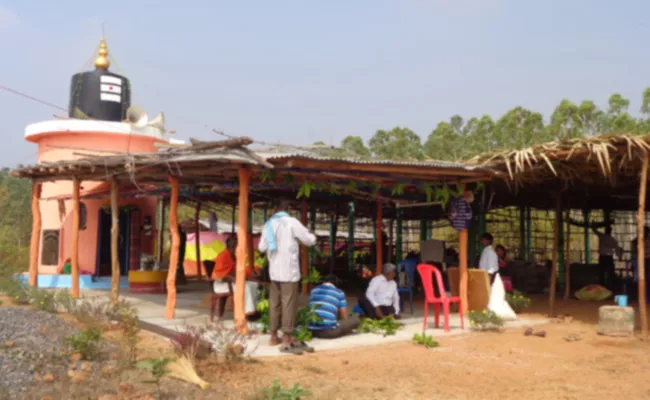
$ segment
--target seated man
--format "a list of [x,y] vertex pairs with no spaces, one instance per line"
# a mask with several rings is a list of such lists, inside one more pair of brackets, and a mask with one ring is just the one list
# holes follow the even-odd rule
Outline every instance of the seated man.
[[320,317],[321,321],[310,323],[309,328],[312,332],[314,337],[326,339],[338,338],[350,333],[359,326],[360,320],[358,316],[348,316],[346,296],[343,291],[335,286],[336,278],[334,275],[330,275],[324,279],[324,283],[314,288],[311,292],[309,306],[316,306],[316,314]]
[[[235,236],[230,236],[226,241],[226,248],[218,255],[212,275],[213,282],[213,292],[219,297],[217,305],[217,312],[218,320],[222,320],[225,310],[225,304],[228,297],[234,294],[235,288],[236,263],[235,260],[235,251],[237,247],[237,240]],[[258,283],[251,281],[245,281],[245,313],[247,317],[253,317],[256,313],[256,309],[258,293]]]
[[375,277],[370,281],[368,288],[364,296],[359,299],[359,305],[362,309],[367,317],[375,319],[381,319],[385,317],[392,316],[399,320],[400,306],[399,307],[400,299],[395,280],[396,268],[394,264],[388,263],[383,265],[382,274]]

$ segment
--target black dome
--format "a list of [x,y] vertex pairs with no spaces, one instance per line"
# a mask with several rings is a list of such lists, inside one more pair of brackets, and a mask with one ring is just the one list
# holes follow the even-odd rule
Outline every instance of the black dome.
[[73,76],[71,80],[69,111],[69,118],[85,118],[84,115],[91,119],[119,122],[125,120],[127,110],[131,104],[130,82],[127,78],[99,68],[93,71],[78,73]]

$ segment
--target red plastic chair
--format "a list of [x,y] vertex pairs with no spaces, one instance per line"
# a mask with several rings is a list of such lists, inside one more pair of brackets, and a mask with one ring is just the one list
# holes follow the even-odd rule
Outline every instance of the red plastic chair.
[[[449,332],[449,318],[450,304],[454,303],[458,303],[458,307],[461,321],[461,328],[464,329],[464,317],[462,303],[460,297],[448,297],[446,293],[440,271],[434,266],[427,264],[420,264],[416,267],[421,277],[425,294],[424,307],[424,322],[423,329],[427,330],[427,321],[429,310],[429,304],[433,304],[434,308],[435,324],[435,328],[439,328],[439,308],[441,303],[443,307],[444,319],[444,331]],[[433,285],[433,274],[435,277],[440,297],[435,296]]]

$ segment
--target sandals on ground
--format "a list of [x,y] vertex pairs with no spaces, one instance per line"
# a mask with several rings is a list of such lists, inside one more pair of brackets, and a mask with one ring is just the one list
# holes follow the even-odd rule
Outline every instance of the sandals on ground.
[[304,350],[300,347],[293,343],[292,343],[288,345],[284,345],[280,347],[280,351],[281,353],[297,355],[302,355]]

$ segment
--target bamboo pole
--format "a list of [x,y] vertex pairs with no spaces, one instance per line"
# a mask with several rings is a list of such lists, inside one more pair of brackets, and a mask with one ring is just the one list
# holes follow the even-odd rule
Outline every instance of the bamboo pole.
[[638,239],[637,245],[638,293],[640,319],[641,323],[642,338],[646,340],[648,333],[648,321],[646,307],[646,292],[645,269],[645,240],[644,236],[645,224],[645,208],[649,158],[647,151],[644,156],[640,179],[639,194],[639,203],[637,219]]
[[160,224],[159,222],[160,229],[158,233],[158,264],[162,264],[164,252],[164,241],[165,219],[165,207],[166,203],[164,199],[161,199],[160,203],[161,207],[160,220]]
[[376,227],[376,275],[380,275],[382,273],[383,261],[383,227],[382,218],[383,220],[382,211],[382,206],[381,202],[377,202]]
[[29,282],[29,286],[36,287],[37,285],[38,276],[39,254],[41,231],[41,227],[42,221],[40,209],[40,202],[42,186],[40,183],[33,183],[32,190],[32,201],[31,208],[33,219],[30,246]]
[[556,201],[556,206],[554,218],[554,233],[553,250],[549,296],[549,317],[555,317],[555,298],[556,298],[558,267],[559,245],[559,231],[561,228],[560,224],[561,204],[561,195],[558,195]]
[[234,317],[235,327],[238,332],[245,334],[248,330],[244,307],[245,301],[245,293],[246,267],[245,262],[247,246],[248,207],[248,203],[250,176],[250,170],[245,167],[240,167],[239,172],[239,214],[237,235],[238,241],[236,252],[236,277],[234,299]]
[[111,267],[112,271],[111,280],[111,293],[110,297],[112,304],[116,304],[118,300],[119,292],[120,272],[118,243],[119,235],[119,216],[118,193],[118,184],[116,180],[112,178],[111,185],[110,203],[111,205]]
[[[459,293],[464,314],[466,314],[468,310],[468,230],[466,229],[460,231],[458,236],[459,242]],[[460,188],[461,193],[464,193],[465,189],[465,185],[461,183]]]
[[[199,280],[203,279],[202,278],[202,266],[200,246],[200,222],[199,220],[201,207],[201,203],[197,201],[195,212],[195,240],[197,269],[197,275]],[[209,279],[211,277],[206,277]]]
[[179,183],[177,178],[169,176],[170,190],[169,225],[171,240],[171,248],[168,271],[166,282],[167,290],[167,300],[165,316],[168,319],[173,319],[175,314],[176,296],[176,276],[178,267],[180,247],[180,236],[178,226],[178,211],[179,189]]
[[564,300],[568,300],[570,296],[570,267],[571,263],[570,250],[571,235],[570,210],[567,210],[566,216],[567,226],[567,231],[565,241],[566,239],[565,262],[565,283]]
[[[308,269],[309,267],[309,262],[308,257],[309,255],[307,246],[301,245],[300,255],[301,275],[303,279],[307,277],[309,273]],[[308,226],[308,207],[307,200],[303,199],[301,203],[301,222],[305,227]],[[302,294],[307,295],[309,290],[308,283],[304,282],[302,284]]]
[[80,214],[80,180],[74,177],[73,184],[73,223],[72,238],[71,261],[72,294],[73,298],[79,298],[79,236]]

